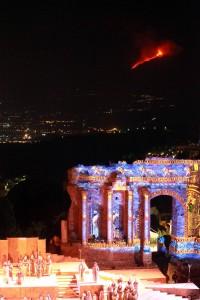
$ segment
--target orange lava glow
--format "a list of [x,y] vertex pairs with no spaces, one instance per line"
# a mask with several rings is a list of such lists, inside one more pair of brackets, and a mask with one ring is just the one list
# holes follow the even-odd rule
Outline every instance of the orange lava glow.
[[172,42],[168,41],[168,42],[161,43],[161,44],[155,47],[150,47],[142,49],[141,49],[139,58],[131,67],[131,69],[134,69],[143,64],[152,60],[153,60],[164,57],[165,56],[169,56],[173,55],[177,53],[178,47]]

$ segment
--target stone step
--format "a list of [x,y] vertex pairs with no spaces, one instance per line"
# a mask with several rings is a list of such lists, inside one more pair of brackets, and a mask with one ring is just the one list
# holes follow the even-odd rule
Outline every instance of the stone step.
[[149,290],[151,291],[144,292],[140,295],[139,296],[138,300],[162,300],[160,299],[165,300],[181,300],[185,299],[185,300],[188,298],[183,298],[183,297],[170,294],[169,296],[169,294],[158,291]]
[[[166,292],[169,294],[175,295],[180,297],[185,297],[187,298],[189,296],[196,297],[196,299],[199,295],[199,289],[195,284],[191,283],[185,283],[167,284],[161,284],[153,283],[155,284],[146,285],[146,288],[149,289],[158,291],[162,292]],[[181,298],[180,298],[178,299],[183,299]]]
[[63,299],[66,298],[71,298],[69,299],[76,298],[76,300],[79,296],[79,292],[75,275],[65,275],[61,274],[63,275],[57,275],[57,282],[58,286],[57,291],[58,291],[57,293],[58,297]]

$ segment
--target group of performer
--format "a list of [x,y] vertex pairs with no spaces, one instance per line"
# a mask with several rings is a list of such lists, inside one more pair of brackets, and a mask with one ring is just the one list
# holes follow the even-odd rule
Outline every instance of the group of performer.
[[84,292],[82,295],[81,299],[84,300],[137,300],[138,298],[138,282],[135,280],[133,283],[130,279],[129,281],[125,283],[120,277],[117,282],[117,283],[113,281],[108,287],[107,289],[107,293],[102,290],[101,290],[98,295],[97,293],[92,294],[91,291]]
[[[92,294],[91,291],[86,291],[82,294],[81,299],[84,300],[97,300],[95,299],[102,300],[137,300],[138,298],[138,281],[136,280],[132,281],[130,278],[127,282],[123,282],[123,278],[119,278],[116,282],[114,281],[113,280],[111,284],[109,284],[106,291],[101,290],[97,296],[97,293]],[[98,280],[98,276],[99,268],[96,262],[95,262],[92,270],[93,272],[93,280],[96,282]],[[83,264],[80,265],[83,266]]]
[[[92,274],[94,283],[95,282],[97,282],[99,278],[99,267],[97,263],[98,262],[94,262],[94,264],[92,268]],[[85,265],[83,261],[84,260],[82,260],[79,265],[79,277],[80,281],[84,281],[85,269]]]
[[[136,280],[132,281],[130,278],[127,282],[123,282],[123,278],[119,278],[116,282],[112,280],[112,283],[108,285],[107,291],[107,295],[106,298],[103,289],[97,296],[96,292],[93,296],[90,291],[87,291],[83,293],[81,299],[84,300],[92,300],[97,299],[102,300],[107,298],[107,300],[137,300],[138,298],[138,281]],[[99,267],[96,261],[94,264],[92,268],[93,281],[96,282],[98,281],[99,273]],[[82,260],[79,266],[79,271],[80,281],[84,281],[85,266],[83,262]]]
[[31,256],[25,255],[24,256],[24,257],[20,256],[17,263],[13,265],[13,264],[10,259],[4,259],[3,262],[3,272],[6,284],[7,283],[9,283],[13,281],[13,269],[14,265],[17,269],[16,276],[16,282],[17,284],[21,284],[25,276],[34,276],[41,277],[44,275],[51,275],[52,269],[52,264],[51,255],[47,253],[46,257],[43,257],[40,252],[32,252]]
[[107,292],[107,300],[137,300],[138,298],[138,281],[133,281],[129,279],[127,283],[123,283],[122,277],[117,280],[117,284],[114,280],[108,287]]

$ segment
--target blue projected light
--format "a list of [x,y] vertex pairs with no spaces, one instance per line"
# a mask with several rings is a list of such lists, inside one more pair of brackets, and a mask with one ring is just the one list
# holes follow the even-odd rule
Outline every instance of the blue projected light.
[[[85,183],[89,189],[90,185],[86,177],[90,176],[94,176],[96,178],[96,182],[102,183],[107,181],[110,176],[115,176],[115,178],[124,179],[124,180],[128,177],[140,177],[147,178],[163,177],[167,178],[176,177],[178,183],[178,178],[184,177],[188,177],[190,174],[190,170],[191,164],[186,162],[185,160],[181,161],[181,160],[177,161],[169,158],[161,159],[163,158],[152,158],[142,161],[136,161],[131,164],[124,162],[118,162],[118,164],[113,164],[109,166],[102,166],[98,165],[94,166],[89,166],[79,165],[73,169],[73,181],[82,187]],[[94,181],[91,185],[94,186]]]
[[[178,240],[172,240],[170,246],[170,252],[178,256],[183,255],[196,255],[200,257],[200,247],[200,243],[183,239],[187,234],[185,229],[187,225],[187,212],[186,208],[187,202],[188,180],[193,173],[194,165],[194,161],[190,160],[178,160],[171,158],[158,158],[154,157],[143,160],[139,160],[129,164],[123,161],[108,166],[100,165],[89,166],[79,165],[73,168],[71,174],[70,183],[81,189],[87,191],[88,209],[88,226],[87,230],[92,238],[101,239],[101,228],[98,223],[107,219],[102,217],[102,208],[105,207],[105,203],[108,192],[111,193],[111,208],[109,212],[109,220],[108,230],[106,238],[111,237],[111,241],[115,241],[122,240],[129,241],[129,245],[133,245],[132,241],[138,239],[139,243],[134,246],[135,252],[142,250],[146,253],[151,252],[150,246],[142,246],[141,242],[142,238],[147,241],[147,245],[150,239],[150,200],[161,195],[167,195],[172,197],[172,229],[171,234]],[[124,223],[123,203],[124,199],[131,203],[128,207],[128,225]],[[124,198],[124,190],[129,197]],[[141,222],[142,224],[142,232],[143,236],[141,236]],[[162,247],[160,251],[167,251]],[[140,216],[144,217],[142,223]],[[127,233],[126,226],[128,227]]]

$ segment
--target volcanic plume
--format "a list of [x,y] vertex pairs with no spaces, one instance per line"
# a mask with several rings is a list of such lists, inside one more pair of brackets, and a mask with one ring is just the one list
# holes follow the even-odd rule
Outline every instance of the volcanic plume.
[[170,41],[166,41],[156,44],[156,43],[150,46],[142,48],[140,51],[139,57],[137,61],[131,66],[131,69],[135,69],[136,68],[140,65],[155,59],[159,59],[166,56],[170,56],[174,55],[180,50],[178,46],[174,43]]

